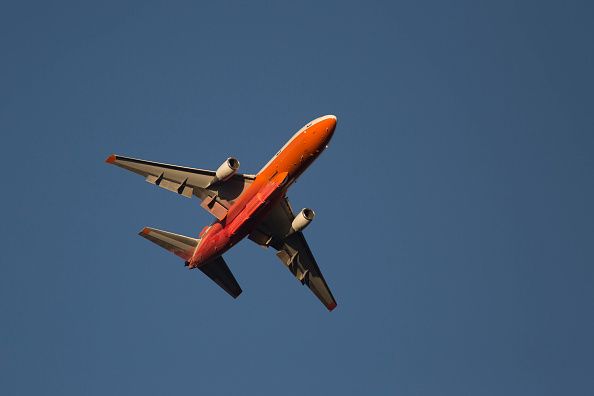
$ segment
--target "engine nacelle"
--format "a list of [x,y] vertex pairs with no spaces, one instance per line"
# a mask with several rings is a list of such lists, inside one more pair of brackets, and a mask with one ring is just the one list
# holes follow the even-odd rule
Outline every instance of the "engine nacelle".
[[315,218],[315,213],[312,209],[308,208],[304,208],[298,213],[292,222],[291,227],[294,232],[298,232],[304,230],[311,222]]
[[236,173],[239,168],[240,164],[238,160],[234,157],[230,157],[222,163],[216,171],[214,181],[212,182],[225,181],[229,179]]

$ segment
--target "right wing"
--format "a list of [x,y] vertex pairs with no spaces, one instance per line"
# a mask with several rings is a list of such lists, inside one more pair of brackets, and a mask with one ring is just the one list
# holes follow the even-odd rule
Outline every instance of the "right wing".
[[143,176],[147,182],[189,198],[194,195],[202,201],[201,206],[220,220],[224,218],[230,206],[255,179],[255,175],[236,174],[226,181],[210,185],[215,175],[214,171],[179,166],[114,155],[112,155],[105,161]]
[[302,232],[291,232],[291,223],[295,217],[286,196],[273,207],[268,215],[250,235],[249,239],[260,245],[267,247],[271,246],[278,251],[277,255],[290,272],[303,284],[307,286],[330,311],[334,309],[337,304],[319,268]]

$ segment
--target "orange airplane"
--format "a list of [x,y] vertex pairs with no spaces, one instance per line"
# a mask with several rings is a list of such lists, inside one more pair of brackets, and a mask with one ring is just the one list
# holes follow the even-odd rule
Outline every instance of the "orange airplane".
[[189,198],[194,195],[201,200],[201,206],[218,219],[201,231],[197,239],[147,227],[138,234],[182,258],[189,269],[198,268],[234,298],[240,295],[242,290],[222,257],[224,253],[245,237],[266,248],[270,246],[277,250],[276,254],[293,275],[303,284],[307,285],[320,301],[331,311],[337,305],[310,250],[302,232],[311,222],[315,215],[313,209],[305,208],[295,215],[286,196],[287,190],[327,146],[335,130],[337,119],[331,114],[316,119],[301,128],[256,175],[238,174],[239,161],[231,156],[215,171],[205,170],[153,162],[116,155],[109,156],[105,161],[141,175],[150,183]]

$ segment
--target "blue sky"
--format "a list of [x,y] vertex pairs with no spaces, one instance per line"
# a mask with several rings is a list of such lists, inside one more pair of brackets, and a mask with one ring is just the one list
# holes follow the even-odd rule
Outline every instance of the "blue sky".
[[[460,1],[346,2],[32,2],[5,2],[0,8],[0,123],[3,168],[0,287],[0,393],[8,395],[202,394],[215,395],[389,394],[408,395],[590,395],[594,393],[594,182],[592,7],[588,2],[482,2]],[[340,120],[330,147],[289,192],[294,207],[312,207],[318,215],[306,235],[339,305],[331,314],[285,270],[273,253],[244,241],[224,256],[245,292],[237,300],[229,298],[198,271],[187,271],[180,260],[135,235],[145,225],[193,236],[211,219],[194,200],[180,198],[102,161],[112,153],[214,170],[228,155],[239,157],[242,172],[255,173],[303,124],[323,114],[336,114]]]

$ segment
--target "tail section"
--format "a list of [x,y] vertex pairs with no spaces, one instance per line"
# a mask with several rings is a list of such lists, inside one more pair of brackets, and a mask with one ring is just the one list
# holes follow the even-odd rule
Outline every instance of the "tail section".
[[[195,250],[201,240],[148,227],[146,227],[138,234],[141,236],[171,252],[188,262],[193,255]],[[201,271],[217,284],[230,295],[235,299],[241,294],[242,290],[235,278],[222,257],[218,257],[198,267]]]
[[141,236],[160,246],[183,259],[183,260],[188,261],[192,256],[200,240],[169,232],[147,227],[146,227],[138,234]]
[[225,262],[222,256],[221,256],[208,262],[198,268],[206,275],[230,295],[234,298],[237,298],[242,292],[242,290],[232,273]]

